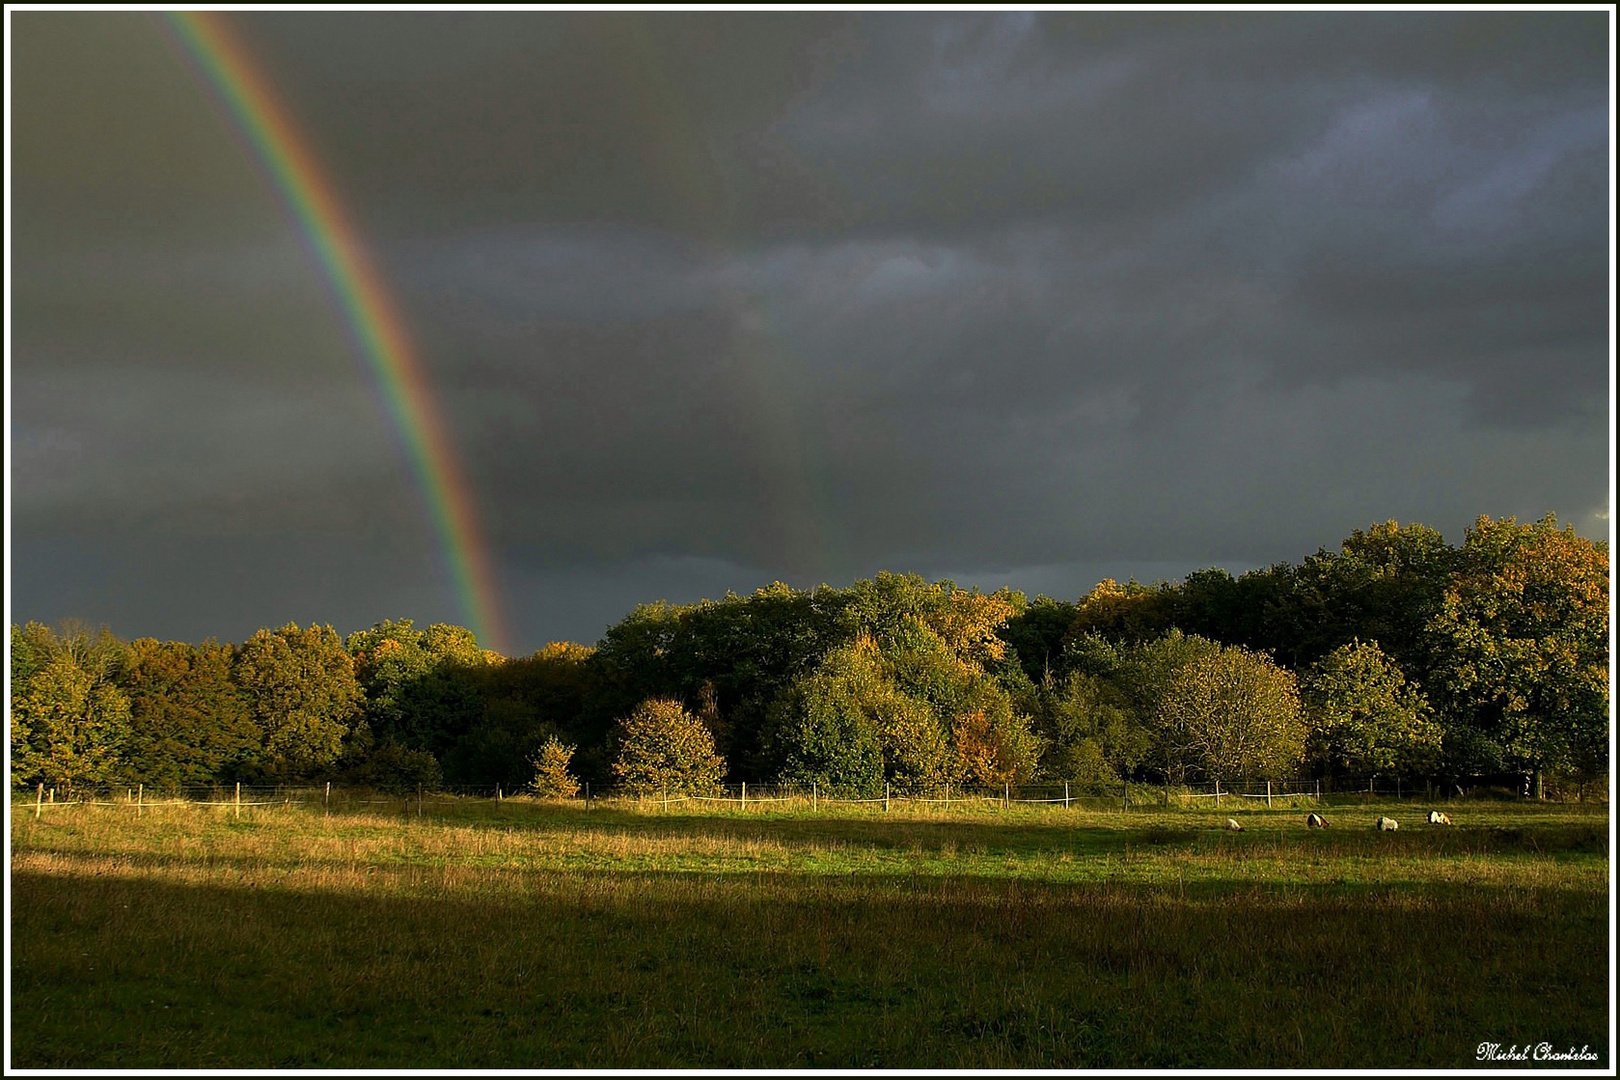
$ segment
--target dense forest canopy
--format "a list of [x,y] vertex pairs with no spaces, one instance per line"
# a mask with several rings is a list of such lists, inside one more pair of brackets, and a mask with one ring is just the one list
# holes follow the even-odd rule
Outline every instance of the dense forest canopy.
[[1192,782],[1317,777],[1353,784],[1375,779],[1447,782],[1517,773],[1536,783],[1582,783],[1607,775],[1609,731],[1609,545],[1583,539],[1551,516],[1530,524],[1479,517],[1458,548],[1427,527],[1387,522],[1353,534],[1337,549],[1235,576],[1215,568],[1153,585],[1104,581],[1074,601],[968,589],[899,573],[805,592],[781,584],[688,605],[641,604],[591,646],[556,642],[527,657],[504,658],[481,648],[466,628],[386,620],[342,639],[330,626],[264,628],[238,646],[120,639],[80,625],[11,627],[12,786],[340,780],[387,789],[474,783],[567,796],[579,780],[603,788],[692,790],[724,780],[804,782],[853,793],[1053,780],[1101,790],[1125,781]]

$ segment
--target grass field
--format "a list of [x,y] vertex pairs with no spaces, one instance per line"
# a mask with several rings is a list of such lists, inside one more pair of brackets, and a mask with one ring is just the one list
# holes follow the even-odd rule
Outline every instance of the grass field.
[[[654,804],[545,805],[520,800],[441,800],[420,817],[394,812],[199,808],[55,807],[36,822],[31,807],[13,806],[11,1060],[13,1068],[719,1068],[1474,1067],[1480,1043],[1590,1050],[1598,1059],[1568,1065],[1609,1068],[1608,808],[1479,802],[1449,805],[1456,828],[1428,827],[1414,804],[1327,808],[1331,829],[1306,830],[1302,810],[1243,808],[1244,833],[1220,830],[1231,810],[976,809],[664,812]],[[1396,834],[1371,831],[1380,812],[1402,821]]]

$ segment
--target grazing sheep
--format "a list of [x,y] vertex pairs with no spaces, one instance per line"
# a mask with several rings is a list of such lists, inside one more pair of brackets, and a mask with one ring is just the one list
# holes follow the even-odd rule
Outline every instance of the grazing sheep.
[[1398,828],[1398,822],[1391,818],[1380,816],[1375,825],[1376,830],[1381,831],[1396,831]]
[[1229,831],[1239,832],[1243,831],[1243,827],[1239,822],[1232,818],[1227,818],[1226,827]]
[[1306,823],[1309,828],[1324,828],[1328,827],[1328,821],[1321,815],[1313,812],[1307,815]]
[[1428,816],[1428,824],[1449,825],[1453,823],[1448,815],[1443,812],[1431,810]]

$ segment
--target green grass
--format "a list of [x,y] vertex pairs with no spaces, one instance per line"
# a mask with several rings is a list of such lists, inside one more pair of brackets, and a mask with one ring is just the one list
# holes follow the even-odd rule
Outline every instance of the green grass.
[[[1608,1067],[1608,808],[1454,803],[1455,828],[1427,827],[1411,804],[1330,808],[1330,830],[1305,830],[1302,809],[897,809],[660,811],[655,802],[571,806],[447,799],[428,803],[425,815],[312,809],[159,807],[138,818],[124,807],[12,807],[12,1066],[32,1068],[704,1068],[1472,1067],[1480,1042],[1592,1049]],[[1402,820],[1397,834],[1371,830],[1380,812]],[[1229,815],[1245,822],[1242,834],[1219,829]]]

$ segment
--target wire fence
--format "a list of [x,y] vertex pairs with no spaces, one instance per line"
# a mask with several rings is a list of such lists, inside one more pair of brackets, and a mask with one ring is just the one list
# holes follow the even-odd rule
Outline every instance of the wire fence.
[[[698,791],[656,790],[592,792],[587,783],[571,801],[589,807],[600,804],[660,809],[695,808],[758,811],[828,807],[986,809],[1043,806],[1056,809],[1121,810],[1222,808],[1243,809],[1335,805],[1394,800],[1449,801],[1463,792],[1398,782],[1336,789],[1330,780],[1302,780],[1188,784],[1122,782],[1115,786],[1061,782],[965,786],[946,784],[925,789],[886,783],[882,789],[851,790],[796,783],[719,785]],[[32,791],[12,791],[12,812],[36,817],[67,807],[117,807],[140,814],[166,806],[220,808],[239,818],[244,810],[280,807],[337,811],[382,807],[421,817],[433,809],[484,802],[535,801],[532,792],[505,790],[500,784],[446,785],[391,791],[323,784],[253,784],[107,787],[37,787]]]

